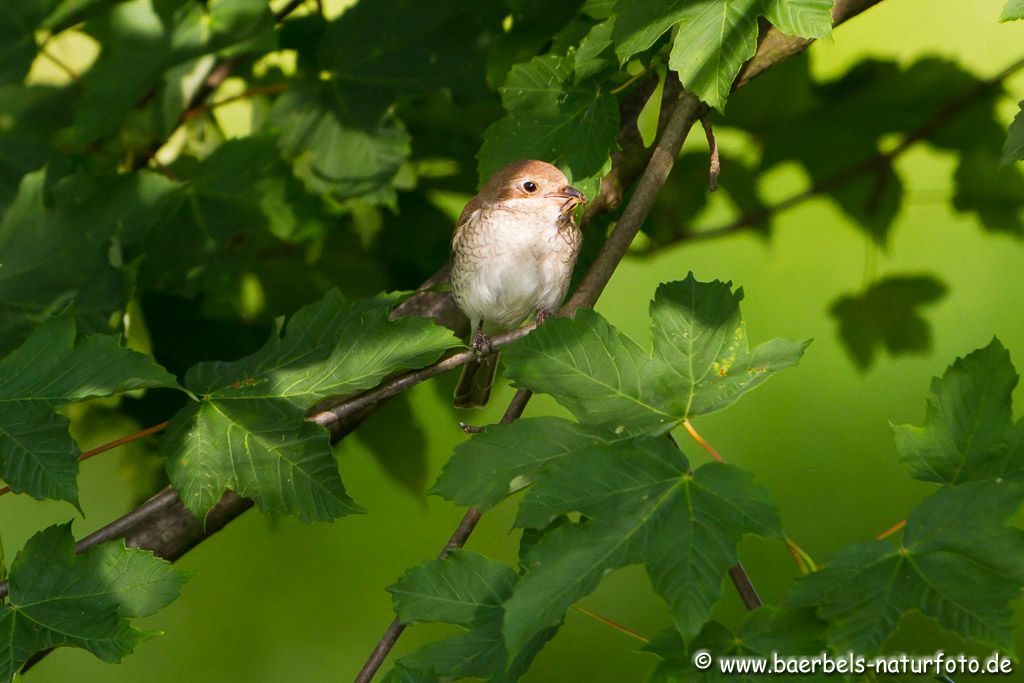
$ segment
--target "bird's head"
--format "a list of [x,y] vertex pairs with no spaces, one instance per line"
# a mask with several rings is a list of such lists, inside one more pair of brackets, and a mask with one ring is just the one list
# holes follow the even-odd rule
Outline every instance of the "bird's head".
[[564,173],[552,164],[535,160],[526,160],[511,163],[496,172],[480,192],[480,197],[485,206],[508,202],[518,205],[538,205],[542,202],[549,206],[553,205],[558,207],[561,214],[568,214],[578,205],[587,203],[585,195],[575,188],[570,186]]

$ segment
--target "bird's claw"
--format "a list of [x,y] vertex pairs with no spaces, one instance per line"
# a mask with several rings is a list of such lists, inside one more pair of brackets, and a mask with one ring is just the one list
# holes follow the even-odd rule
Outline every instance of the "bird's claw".
[[541,308],[536,311],[535,318],[536,323],[538,326],[544,323],[545,321],[554,316],[554,312],[549,308]]
[[472,349],[479,355],[484,355],[488,354],[493,350],[490,338],[482,332],[479,328],[474,334],[471,343]]
[[476,426],[465,423],[467,422],[460,421],[459,426],[461,430],[468,434],[476,434],[485,431],[485,428],[481,426]]

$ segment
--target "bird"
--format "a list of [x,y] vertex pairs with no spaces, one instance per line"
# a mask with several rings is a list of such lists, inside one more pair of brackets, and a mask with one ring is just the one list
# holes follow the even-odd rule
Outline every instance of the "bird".
[[587,201],[585,195],[570,185],[566,175],[554,165],[540,160],[523,160],[511,163],[496,171],[478,193],[463,209],[453,234],[451,253],[451,287],[454,301],[470,321],[471,344],[478,355],[464,367],[454,395],[454,404],[459,407],[481,407],[487,404],[497,367],[498,353],[490,348],[489,336],[494,333],[515,328],[535,314],[538,324],[554,313],[566,295],[581,242],[581,234],[573,210]]

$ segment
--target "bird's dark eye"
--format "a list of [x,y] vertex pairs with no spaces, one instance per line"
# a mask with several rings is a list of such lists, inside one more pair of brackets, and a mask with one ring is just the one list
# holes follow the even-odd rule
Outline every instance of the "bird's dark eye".
[[532,181],[525,181],[522,186],[524,190],[528,193],[532,193],[536,192],[538,188],[536,184]]

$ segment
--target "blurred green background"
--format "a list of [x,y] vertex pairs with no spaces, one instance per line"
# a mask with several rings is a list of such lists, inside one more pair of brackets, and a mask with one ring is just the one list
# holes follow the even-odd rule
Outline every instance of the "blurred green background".
[[[842,545],[871,538],[901,519],[932,487],[910,479],[896,457],[888,422],[921,422],[929,381],[955,359],[999,336],[1019,368],[1024,367],[1024,246],[1019,237],[985,230],[975,215],[958,213],[950,205],[955,155],[922,143],[896,163],[907,193],[885,248],[876,245],[826,198],[812,199],[778,216],[770,239],[750,233],[682,245],[623,263],[597,309],[634,338],[646,341],[647,303],[659,282],[682,278],[692,269],[700,280],[729,279],[747,291],[743,309],[753,343],[776,336],[815,339],[802,362],[729,410],[700,420],[696,426],[727,460],[754,472],[781,508],[785,531],[820,563]],[[417,497],[392,482],[359,439],[348,438],[336,449],[347,489],[369,514],[311,526],[249,512],[178,563],[193,575],[180,600],[139,624],[165,631],[118,666],[106,665],[85,652],[64,648],[47,658],[25,677],[35,681],[327,681],[351,679],[393,616],[385,588],[408,568],[436,555],[463,512],[440,499]],[[834,78],[869,55],[907,65],[929,54],[953,60],[982,77],[991,76],[1024,54],[1024,25],[996,23],[1002,1],[888,0],[837,31],[834,44],[816,43],[808,54],[815,78]],[[932,347],[927,353],[894,357],[883,353],[865,373],[858,370],[838,341],[830,303],[876,278],[895,273],[936,273],[949,285],[948,295],[924,311],[932,326]],[[571,610],[559,635],[540,655],[525,680],[612,681],[639,680],[654,659],[638,651],[641,643]],[[463,435],[449,400],[454,377],[447,377],[410,392],[411,417],[395,404],[365,426],[393,439],[393,458],[401,464],[406,443],[423,442],[430,483]],[[132,450],[101,455],[84,466],[80,480],[85,518],[76,518],[74,529],[78,538],[131,508]],[[612,574],[583,605],[649,636],[671,623],[642,570],[634,567]],[[74,516],[70,506],[9,495],[0,502],[0,526],[9,556],[38,528]],[[741,548],[744,563],[766,602],[780,601],[797,570],[781,543],[746,541]],[[485,517],[467,547],[513,563],[518,539],[510,530],[516,501],[507,501]],[[888,644],[909,651],[926,638],[956,653],[965,647],[928,620],[911,615]],[[780,199],[804,187],[808,179],[794,164],[782,164],[762,180],[766,199]],[[75,423],[83,449],[137,428],[120,418],[88,421],[104,431],[85,433],[82,419]],[[998,112],[1005,129],[1024,90],[1024,72],[1009,78]],[[399,656],[445,633],[445,627],[410,627],[395,650]],[[697,225],[717,225],[728,218],[728,202],[714,202],[696,218]],[[735,625],[743,610],[730,586],[717,616]],[[505,387],[473,422],[495,421],[512,393]],[[723,153],[743,157],[746,138],[722,132]],[[561,412],[543,396],[530,403],[529,416]],[[680,433],[680,443],[695,464],[706,456]],[[703,137],[694,133],[685,149],[703,152]],[[720,183],[727,188],[731,178],[726,164]],[[1024,623],[1024,606],[1018,601],[1018,623]],[[1024,666],[1013,678],[1024,681]]]

